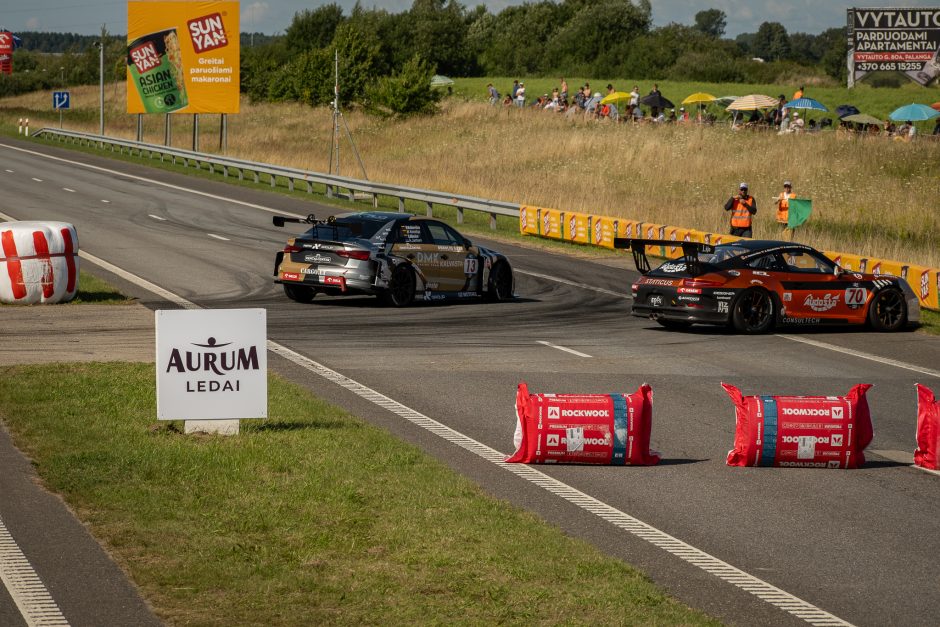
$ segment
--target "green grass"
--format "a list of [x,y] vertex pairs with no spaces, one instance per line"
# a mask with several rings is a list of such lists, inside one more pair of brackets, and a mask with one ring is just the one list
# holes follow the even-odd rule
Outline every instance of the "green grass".
[[225,625],[391,624],[712,624],[707,617],[668,598],[635,570],[504,502],[486,496],[475,485],[424,454],[273,375],[270,380],[268,421],[243,421],[239,437],[183,436],[175,423],[156,423],[152,365],[121,363],[32,366],[0,369],[0,413],[15,441],[32,457],[44,484],[64,497],[131,575],[161,618],[173,624]]
[[[128,297],[105,281],[80,269],[78,289],[76,297],[66,305],[97,304],[119,305],[134,303],[134,299]],[[0,306],[6,306],[6,303],[0,303]]]
[[940,312],[923,309],[921,311],[921,330],[932,335],[940,335]]

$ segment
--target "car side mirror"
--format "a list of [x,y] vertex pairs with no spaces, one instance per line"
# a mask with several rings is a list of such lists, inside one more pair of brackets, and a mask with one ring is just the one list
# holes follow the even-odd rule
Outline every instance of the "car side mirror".
[[472,245],[472,243],[469,239],[465,238],[463,240],[463,244],[465,249],[469,249]]
[[840,277],[843,272],[843,269],[838,265],[836,265],[833,272],[836,277]]

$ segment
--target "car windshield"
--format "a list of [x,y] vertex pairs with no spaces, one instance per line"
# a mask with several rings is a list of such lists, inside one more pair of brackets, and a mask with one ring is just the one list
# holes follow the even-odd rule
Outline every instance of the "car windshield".
[[371,240],[389,221],[385,219],[374,219],[352,216],[338,218],[331,224],[317,224],[303,234],[303,238],[308,239],[346,240],[353,239]]

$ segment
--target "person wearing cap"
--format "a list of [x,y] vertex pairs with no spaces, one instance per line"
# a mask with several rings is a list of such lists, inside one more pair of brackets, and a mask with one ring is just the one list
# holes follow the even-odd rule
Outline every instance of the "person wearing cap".
[[685,108],[686,107],[680,107],[678,117],[678,121],[681,122],[685,122],[689,121],[689,117],[688,113]]
[[736,236],[751,238],[752,236],[752,216],[756,214],[757,210],[756,201],[748,192],[748,185],[743,181],[739,186],[738,194],[729,198],[724,207],[724,211],[731,211],[731,225],[730,234]]
[[520,82],[517,90],[516,91],[515,102],[517,107],[524,107],[526,98],[525,95],[525,82]]
[[775,199],[777,207],[776,214],[776,219],[777,223],[781,224],[785,234],[788,232],[788,217],[789,199],[795,197],[792,191],[792,182],[788,180],[783,182],[784,191],[779,194]]
[[793,118],[788,128],[788,132],[798,133],[804,131],[804,120],[800,117],[799,112],[793,112]]

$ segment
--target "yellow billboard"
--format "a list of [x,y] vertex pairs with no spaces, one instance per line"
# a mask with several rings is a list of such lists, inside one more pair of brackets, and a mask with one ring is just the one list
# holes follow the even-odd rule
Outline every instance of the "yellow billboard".
[[239,5],[238,1],[128,1],[127,88],[127,113],[238,113],[240,84]]

